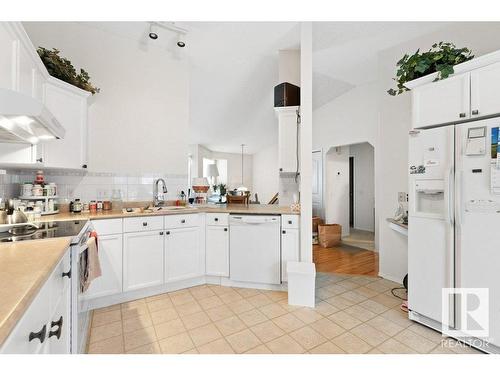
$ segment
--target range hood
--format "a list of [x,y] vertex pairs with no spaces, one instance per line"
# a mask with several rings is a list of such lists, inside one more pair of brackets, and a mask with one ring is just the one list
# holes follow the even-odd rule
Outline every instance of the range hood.
[[65,130],[55,117],[42,102],[24,94],[11,90],[0,88],[0,142],[37,144],[40,141],[63,138],[65,134]]

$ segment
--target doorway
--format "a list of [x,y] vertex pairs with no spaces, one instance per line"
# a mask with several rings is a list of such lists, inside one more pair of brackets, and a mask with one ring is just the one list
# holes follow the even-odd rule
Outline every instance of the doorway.
[[318,272],[335,272],[349,274],[378,276],[378,255],[375,243],[374,147],[367,142],[362,143],[332,147],[325,153],[324,164],[324,197],[323,210],[326,224],[340,224],[342,228],[342,235],[340,243],[332,247],[324,248],[316,244],[313,249],[313,259]]

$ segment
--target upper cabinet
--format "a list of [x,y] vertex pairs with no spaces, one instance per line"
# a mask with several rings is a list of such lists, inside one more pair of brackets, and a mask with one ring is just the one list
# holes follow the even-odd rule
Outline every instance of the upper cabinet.
[[2,22],[0,26],[0,47],[2,51],[0,55],[0,87],[20,92],[43,102],[54,115],[66,130],[64,139],[48,140],[37,144],[19,143],[7,143],[0,141],[0,167],[14,166],[19,167],[35,167],[79,169],[87,167],[87,116],[88,100],[90,93],[50,76],[20,22]]
[[473,120],[479,118],[500,114],[500,103],[497,99],[496,91],[500,85],[500,51],[480,57],[456,66],[454,75],[446,79],[434,82],[436,74],[432,74],[407,83],[406,86],[411,89],[412,97],[412,119],[414,128],[422,128]]
[[298,127],[297,120],[297,111],[300,107],[293,106],[288,107],[277,107],[275,110],[278,120],[279,134],[278,144],[279,152],[278,158],[279,166],[279,172],[286,173],[295,173],[298,171],[297,148]]

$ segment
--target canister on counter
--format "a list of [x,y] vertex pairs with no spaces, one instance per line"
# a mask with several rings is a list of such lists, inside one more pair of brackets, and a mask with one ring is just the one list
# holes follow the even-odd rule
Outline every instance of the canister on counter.
[[103,210],[106,210],[107,211],[112,209],[112,205],[111,201],[103,201]]

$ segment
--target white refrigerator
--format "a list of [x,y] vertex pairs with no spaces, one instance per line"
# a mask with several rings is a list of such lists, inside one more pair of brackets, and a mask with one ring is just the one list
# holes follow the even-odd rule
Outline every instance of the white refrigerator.
[[[409,207],[408,254],[408,301],[411,319],[466,342],[487,352],[500,353],[500,151],[498,135],[500,117],[478,121],[429,129],[411,130],[409,144]],[[460,292],[456,290],[442,292],[448,288],[475,288]],[[485,310],[488,316],[485,322]]]

